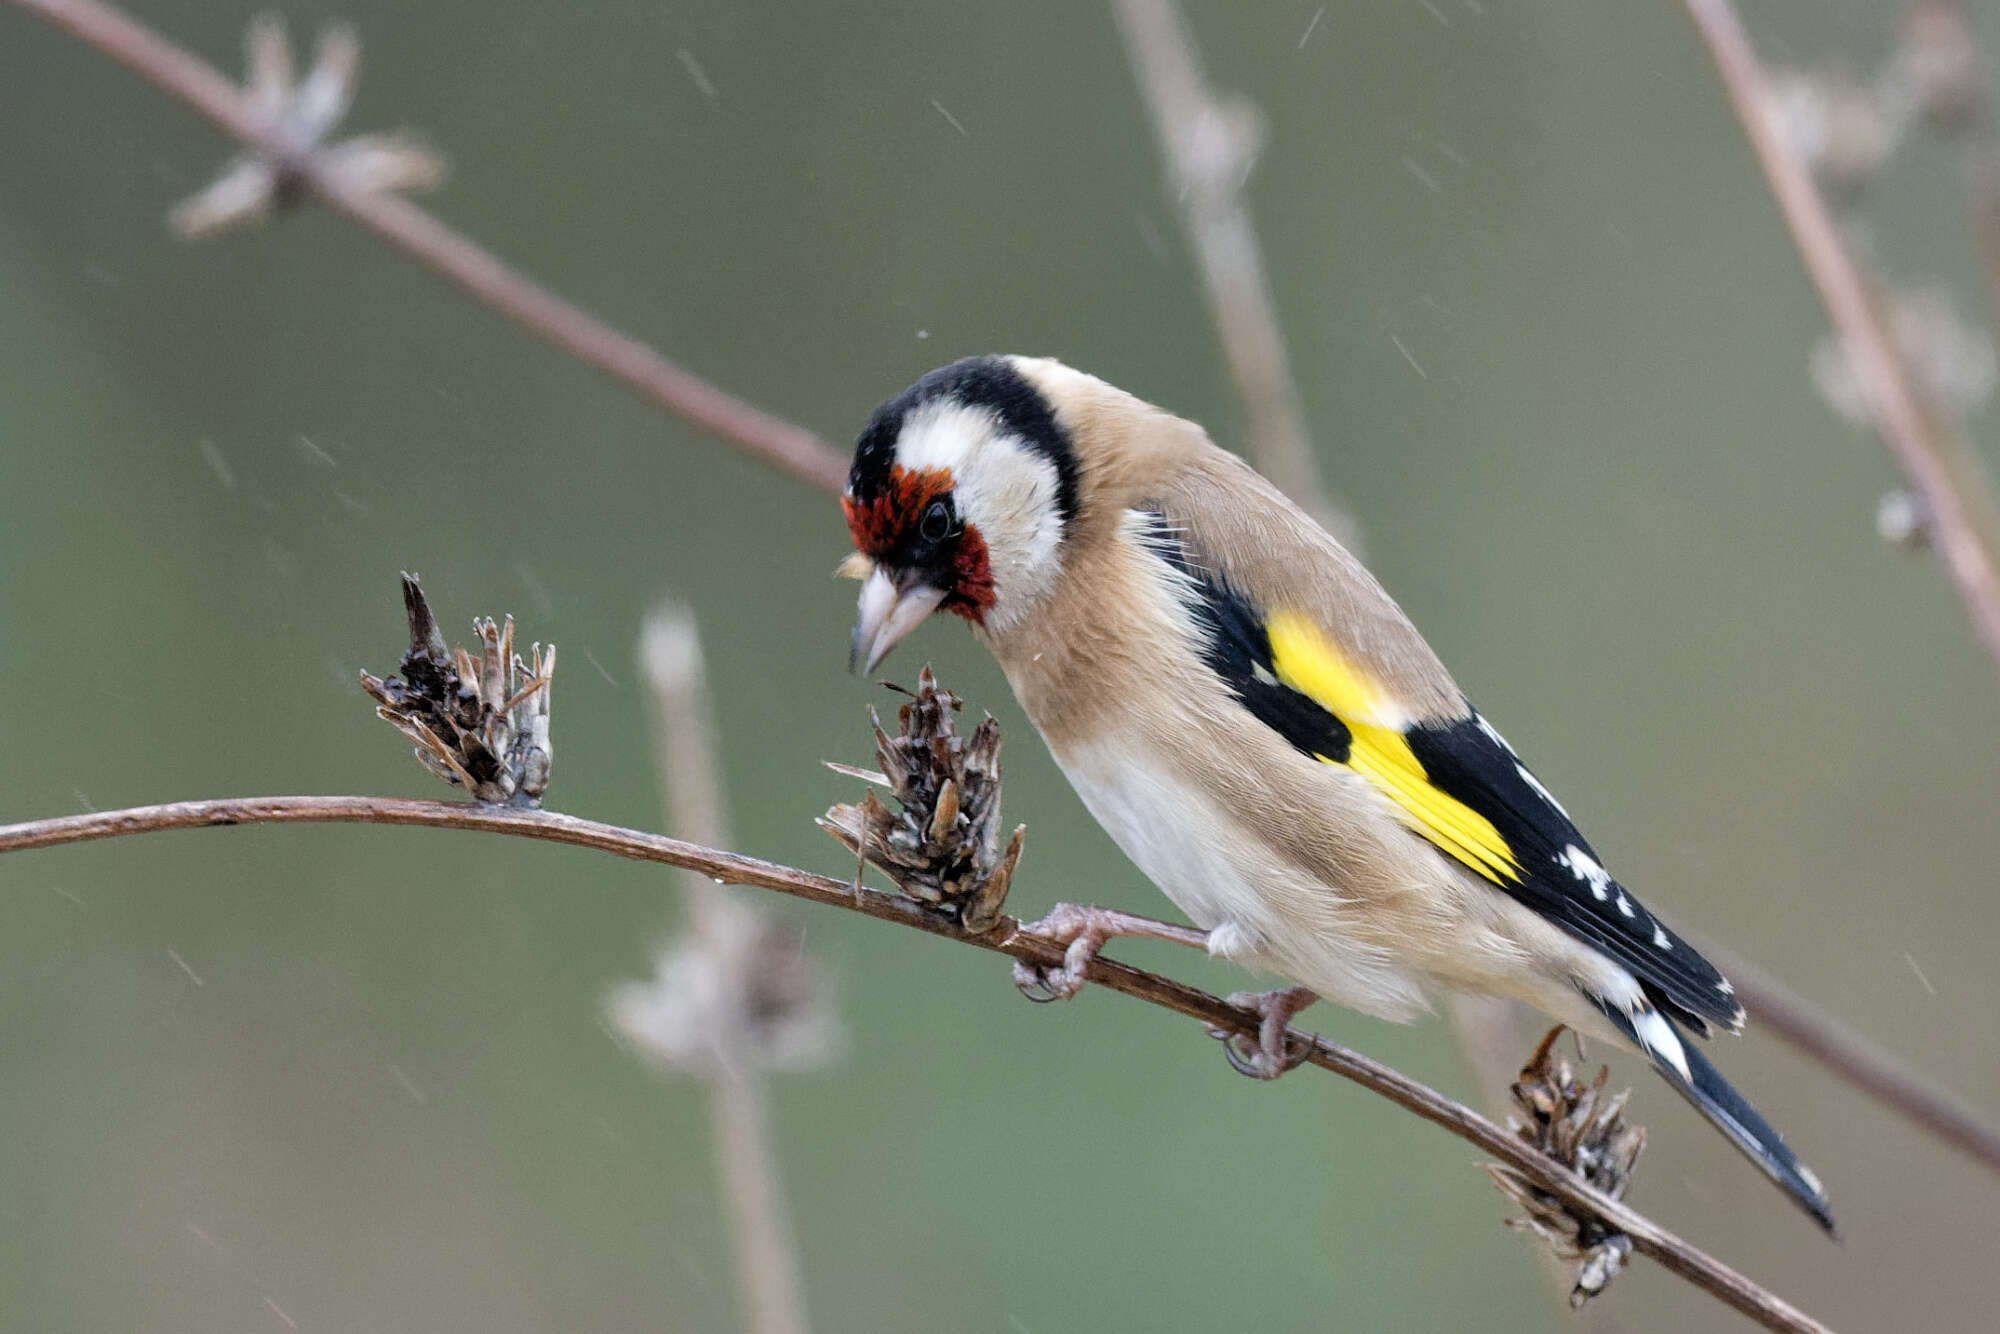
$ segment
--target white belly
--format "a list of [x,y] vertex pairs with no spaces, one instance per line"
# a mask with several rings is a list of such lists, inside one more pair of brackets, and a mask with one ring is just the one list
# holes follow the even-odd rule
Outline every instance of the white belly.
[[1280,974],[1335,1001],[1388,1018],[1406,1019],[1427,1008],[1420,986],[1408,972],[1343,928],[1342,902],[1333,886],[1303,883],[1301,873],[1248,832],[1201,789],[1174,776],[1170,768],[1125,748],[1093,743],[1055,758],[1086,807],[1130,860],[1198,926],[1211,932],[1210,953]]
[[1238,862],[1249,837],[1198,790],[1167,775],[1162,769],[1111,757],[1095,746],[1057,761],[1087,809],[1121,849],[1196,925],[1208,931],[1232,926],[1250,947],[1265,925],[1262,901]]

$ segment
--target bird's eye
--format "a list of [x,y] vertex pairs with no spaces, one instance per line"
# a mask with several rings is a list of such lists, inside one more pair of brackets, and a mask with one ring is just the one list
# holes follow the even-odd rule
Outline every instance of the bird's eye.
[[941,501],[934,501],[926,507],[920,521],[919,534],[924,541],[931,543],[941,542],[949,535],[952,525],[951,511],[947,504]]

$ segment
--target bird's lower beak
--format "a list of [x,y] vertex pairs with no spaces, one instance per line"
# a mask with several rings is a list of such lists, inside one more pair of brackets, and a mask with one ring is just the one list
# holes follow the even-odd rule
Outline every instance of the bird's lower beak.
[[850,669],[872,674],[891,648],[938,608],[946,596],[946,590],[907,578],[901,584],[885,569],[878,566],[867,578],[859,595],[858,612],[850,652]]

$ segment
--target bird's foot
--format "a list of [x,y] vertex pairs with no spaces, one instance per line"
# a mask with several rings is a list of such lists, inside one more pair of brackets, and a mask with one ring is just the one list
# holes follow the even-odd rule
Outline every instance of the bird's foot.
[[1204,932],[1113,909],[1060,902],[1049,914],[1036,922],[1020,925],[1019,933],[1041,937],[1064,947],[1064,959],[1060,965],[1046,966],[1018,960],[1013,965],[1014,983],[1029,1000],[1041,1003],[1072,998],[1084,984],[1087,968],[1106,942],[1115,937],[1149,938],[1201,948],[1207,940]]
[[1254,1038],[1245,1032],[1210,1026],[1209,1033],[1222,1041],[1227,1060],[1240,1074],[1263,1080],[1272,1080],[1302,1064],[1313,1049],[1311,1041],[1287,1031],[1291,1018],[1318,1000],[1314,991],[1300,985],[1259,992],[1239,992],[1226,997],[1230,1004],[1256,1011],[1261,1019]]

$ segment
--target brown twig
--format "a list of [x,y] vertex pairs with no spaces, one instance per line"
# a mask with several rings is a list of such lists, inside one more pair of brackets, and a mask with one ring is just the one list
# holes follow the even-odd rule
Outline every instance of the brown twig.
[[2000,1172],[2000,1129],[1946,1090],[1940,1088],[1881,1047],[1801,999],[1751,965],[1712,948],[1704,947],[1731,978],[1751,1024],[1776,1034],[1840,1078],[1989,1168]]
[[[1773,127],[1765,107],[1766,76],[1730,0],[1685,0],[1804,261],[1871,406],[1879,433],[1920,498],[1931,536],[1985,646],[2000,661],[2000,519],[1984,470],[1956,428],[1927,399],[1899,347],[1866,274],[1841,236],[1809,171]],[[1750,1015],[1843,1079],[1989,1167],[2000,1168],[2000,1129],[1832,1018],[1746,965],[1730,967]],[[1984,194],[1993,184],[1974,176],[1974,208],[1989,279],[2000,289],[2000,210]]]
[[[794,1230],[771,1135],[765,1073],[742,1049],[755,985],[747,970],[770,953],[755,946],[773,927],[757,912],[709,877],[690,870],[682,876],[690,926],[700,948],[738,985],[725,987],[730,1012],[717,1017],[729,1031],[719,1035],[717,1056],[700,1071],[708,1086],[718,1181],[728,1207],[744,1327],[752,1334],[807,1334],[808,1324]],[[653,695],[659,729],[658,751],[670,826],[694,842],[718,844],[728,840],[699,635],[691,613],[669,605],[648,616],[641,633],[640,661]]]
[[1730,0],[1683,0],[1708,49],[1807,269],[1870,403],[1880,435],[1924,503],[1933,523],[1933,540],[1985,646],[2000,665],[2000,515],[1978,463],[1954,429],[1929,407],[1886,324],[1883,310],[1861,268],[1836,227],[1809,171],[1776,131],[1766,110],[1766,76]]
[[253,114],[240,90],[212,67],[101,0],[11,0],[16,5],[92,45],[198,112],[238,142],[266,156],[323,203],[583,362],[603,370],[654,403],[822,490],[838,492],[845,483],[847,460],[813,432],[733,396],[673,362],[647,344],[616,329],[547,290],[415,204],[394,194],[364,189],[326,166],[318,149],[289,139]]
[[[254,824],[382,824],[492,833],[586,847],[631,860],[675,866],[731,883],[761,887],[1053,968],[1063,961],[1063,946],[1025,932],[1011,916],[979,935],[905,898],[740,854],[552,812],[363,796],[272,796],[186,802],[80,814],[0,827],[0,854],[166,830]],[[1632,1238],[1635,1249],[1772,1331],[1825,1334],[1827,1327],[1624,1204],[1597,1192],[1493,1122],[1379,1062],[1313,1035],[1299,1033],[1307,1062],[1342,1076],[1437,1124],[1515,1169],[1548,1193],[1598,1216]],[[1165,977],[1100,957],[1088,966],[1088,981],[1224,1030],[1255,1034],[1261,1015]]]
[[1256,236],[1241,189],[1255,159],[1261,134],[1256,113],[1246,102],[1218,100],[1203,78],[1195,48],[1172,0],[1112,0],[1112,7],[1157,138],[1183,226],[1224,355],[1244,410],[1248,456],[1261,472],[1351,548],[1357,544],[1358,529],[1346,512],[1330,499],[1314,456]]

